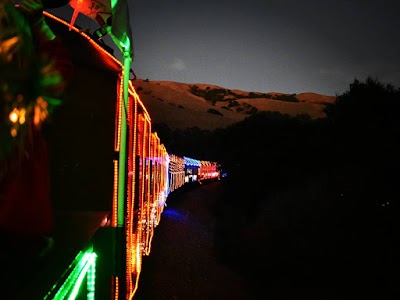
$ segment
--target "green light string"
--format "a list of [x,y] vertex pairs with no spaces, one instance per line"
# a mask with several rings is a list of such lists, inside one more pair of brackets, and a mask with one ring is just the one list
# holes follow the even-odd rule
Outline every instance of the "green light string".
[[90,294],[93,294],[92,299],[94,299],[95,262],[97,257],[96,253],[91,249],[85,251],[81,251],[76,257],[73,262],[68,268],[68,270],[73,267],[72,271],[61,286],[55,295],[51,298],[52,291],[56,288],[57,284],[54,285],[50,291],[44,298],[43,300],[65,300],[63,299],[73,300],[77,297],[79,290],[86,275],[91,278],[88,285],[88,290],[90,287],[91,291]]
[[85,253],[84,261],[85,260],[86,260],[82,269],[79,273],[77,280],[75,281],[73,285],[73,289],[69,297],[68,296],[68,300],[75,300],[81,287],[83,280],[85,277],[87,273],[89,268],[96,258],[96,254],[92,252],[93,253]]
[[93,261],[90,265],[87,275],[87,289],[88,291],[87,296],[87,300],[94,300],[95,298],[95,290],[96,272],[96,261],[97,255],[93,260]]

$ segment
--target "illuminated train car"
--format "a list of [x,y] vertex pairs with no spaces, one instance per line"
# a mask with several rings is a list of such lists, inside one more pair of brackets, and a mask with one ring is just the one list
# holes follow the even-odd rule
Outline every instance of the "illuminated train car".
[[200,160],[195,159],[187,157],[184,157],[184,165],[185,183],[196,182],[200,182],[208,180],[215,180],[215,179],[219,180],[220,178],[219,163],[215,162]]
[[220,168],[218,163],[217,162],[203,161],[204,160],[200,161],[200,166],[198,172],[198,180],[200,181],[220,179]]
[[198,182],[198,175],[199,169],[201,165],[200,161],[195,159],[184,156],[185,166],[185,183]]
[[[123,66],[103,45],[88,34],[62,20],[44,11],[50,26],[63,40],[70,51],[75,73],[67,88],[63,104],[55,114],[48,131],[52,178],[52,196],[54,204],[56,228],[54,249],[42,264],[40,268],[24,273],[29,266],[23,264],[18,288],[9,287],[14,291],[14,299],[132,299],[138,287],[143,255],[149,255],[155,227],[159,224],[168,195],[189,182],[196,182],[217,175],[217,164],[169,154],[156,133],[152,131],[151,118],[130,81],[128,89],[128,102],[126,106],[123,97]],[[121,163],[120,157],[122,152],[126,153],[126,163]],[[125,115],[127,120],[125,130],[123,122]]]
[[[122,278],[126,277],[126,284],[121,293],[133,296],[138,286],[138,281],[141,269],[142,255],[149,255],[151,248],[151,243],[154,232],[154,228],[158,225],[168,193],[168,154],[156,133],[151,131],[151,121],[149,116],[138,96],[134,91],[133,86],[130,86],[130,98],[128,114],[128,161],[127,200],[122,204],[126,209],[124,220],[126,249],[120,251],[125,253],[125,260],[126,274],[122,274]],[[117,225],[118,211],[117,185],[115,181],[113,220],[117,220],[111,225]],[[118,293],[119,276],[113,276],[114,295]],[[123,100],[120,96],[117,112],[118,121],[121,117]],[[118,162],[115,160],[115,180],[118,181]],[[116,145],[119,144],[120,133],[116,131]]]
[[176,155],[170,153],[169,158],[169,163],[168,182],[169,192],[172,192],[182,186],[185,182],[185,159]]

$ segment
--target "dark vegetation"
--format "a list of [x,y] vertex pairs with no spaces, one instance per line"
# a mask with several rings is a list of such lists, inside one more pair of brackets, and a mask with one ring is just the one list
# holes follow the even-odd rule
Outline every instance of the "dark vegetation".
[[400,187],[398,183],[400,164],[398,139],[400,131],[400,89],[368,77],[364,82],[355,79],[345,94],[337,95],[336,103],[326,107],[327,119],[312,120],[306,116],[291,117],[274,112],[259,112],[225,129],[219,129],[213,132],[192,128],[185,130],[171,130],[164,124],[158,124],[156,128],[161,139],[169,142],[165,146],[173,153],[220,162],[228,176],[223,182],[225,186],[225,195],[217,210],[218,218],[216,244],[221,260],[247,278],[250,289],[254,291],[253,299],[300,299],[361,299],[369,296],[375,299],[395,299],[399,262],[398,253],[399,231],[398,202],[400,198]]
[[208,113],[215,114],[221,116],[223,116],[223,114],[217,110],[215,109],[210,108],[210,109],[207,110]]
[[229,89],[219,88],[213,88],[207,87],[204,89],[199,88],[197,85],[191,85],[188,90],[194,95],[201,97],[210,102],[213,106],[219,101],[223,101],[228,102],[227,106],[222,107],[226,109],[231,109],[232,107],[236,107],[235,112],[241,112],[247,114],[252,115],[258,112],[257,108],[248,103],[243,103],[242,105],[236,100],[246,98],[246,99],[259,98],[273,99],[276,100],[292,102],[298,102],[300,101],[296,98],[296,94],[288,94],[274,95],[263,93],[258,93],[250,92],[246,94],[237,94]]
[[296,98],[296,94],[282,94],[274,95],[263,93],[258,93],[250,92],[246,94],[242,95],[243,94],[237,94],[229,89],[218,88],[212,89],[210,87],[206,87],[206,89],[201,89],[196,85],[192,85],[188,88],[190,92],[195,95],[201,97],[214,103],[214,105],[216,101],[230,101],[245,98],[260,98],[273,99],[283,101],[294,102],[298,102],[300,101]]
[[195,95],[203,98],[215,104],[217,100],[218,101],[222,101],[226,95],[231,94],[225,89],[211,89],[208,87],[204,90],[195,85],[191,85],[193,86],[190,86],[190,92]]

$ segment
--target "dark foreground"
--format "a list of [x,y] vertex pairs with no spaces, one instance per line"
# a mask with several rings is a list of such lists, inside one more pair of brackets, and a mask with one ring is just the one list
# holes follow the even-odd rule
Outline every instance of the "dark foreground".
[[66,277],[65,272],[73,261],[79,252],[87,247],[104,220],[108,216],[108,212],[90,211],[57,211],[55,214],[55,221],[54,244],[47,254],[41,257],[30,251],[29,244],[29,240],[23,239],[13,239],[11,244],[8,244],[6,239],[2,239],[0,254],[1,275],[0,288],[0,299],[9,300],[43,300],[45,296],[49,293],[54,285],[63,283]]
[[[144,258],[143,266],[138,289],[134,299],[138,300],[165,299],[183,300],[190,299],[196,300],[217,299],[250,299],[245,289],[243,279],[218,259],[214,241],[216,221],[216,205],[222,194],[222,186],[220,182],[214,182],[179,191],[167,200],[168,205],[163,212],[159,226],[155,230],[155,234],[150,255]],[[238,257],[238,260],[246,258]]]
[[390,300],[399,299],[398,282],[397,233],[394,212],[390,207],[380,207],[369,210],[351,200],[351,193],[339,193],[326,184],[329,180],[320,176],[287,189],[270,193],[261,184],[257,190],[245,184],[232,186],[221,181],[189,189],[171,197],[161,219],[161,223],[156,229],[150,256],[145,258],[138,291],[134,299],[266,299],[277,300],[312,299],[347,300],[368,298]]

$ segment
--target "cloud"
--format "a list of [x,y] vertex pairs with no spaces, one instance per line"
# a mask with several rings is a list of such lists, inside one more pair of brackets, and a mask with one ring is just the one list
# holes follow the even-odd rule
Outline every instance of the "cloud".
[[170,66],[171,69],[179,71],[182,71],[187,69],[186,65],[183,60],[178,58],[174,58],[174,59],[173,63]]

